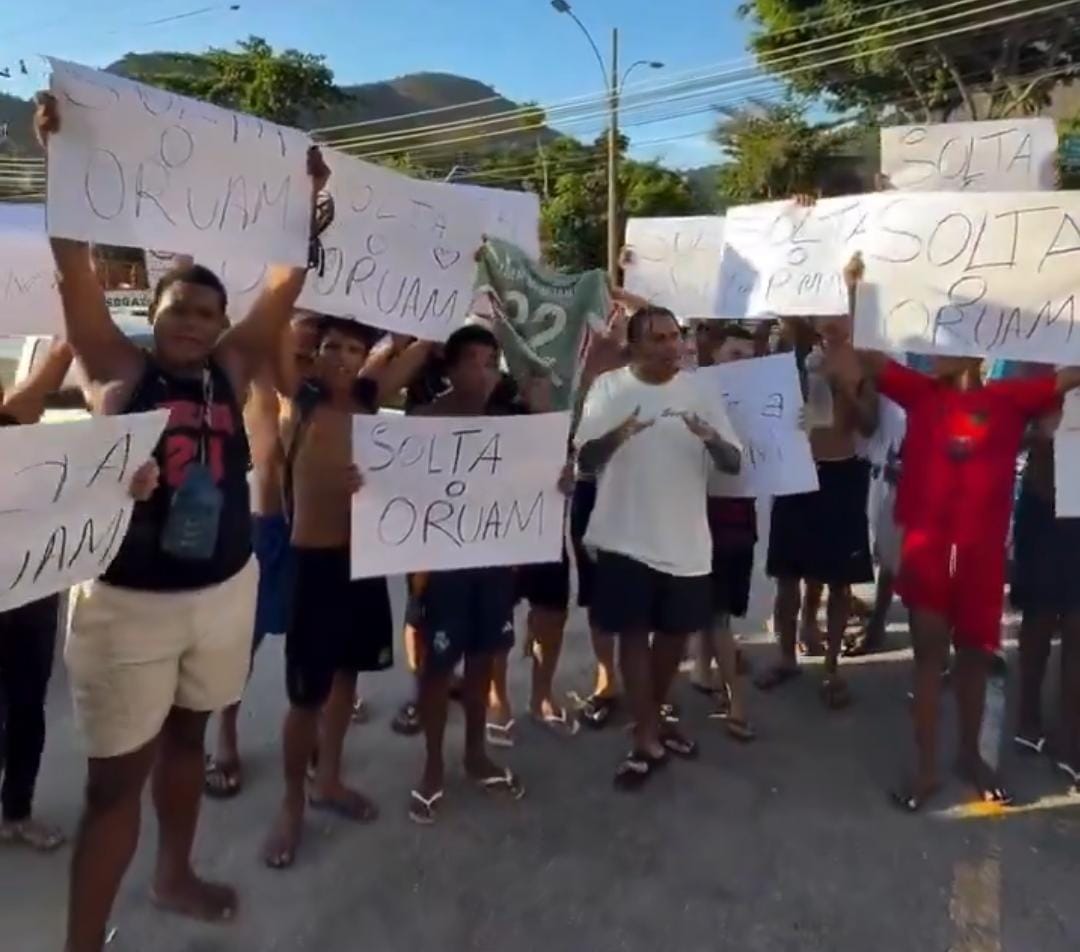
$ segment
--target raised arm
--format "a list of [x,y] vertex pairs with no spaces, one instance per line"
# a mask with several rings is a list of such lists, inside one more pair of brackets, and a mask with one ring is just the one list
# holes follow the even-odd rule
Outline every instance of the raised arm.
[[[107,307],[104,292],[93,267],[89,246],[86,242],[52,237],[50,242],[58,274],[58,288],[62,305],[67,339],[92,383],[133,382],[141,372],[144,359],[140,350],[114,323]],[[49,137],[61,129],[61,116],[57,101],[50,93],[42,92],[37,97],[34,121],[35,135],[47,152]]]
[[377,355],[374,364],[370,360],[361,372],[361,377],[372,377],[377,382],[379,389],[378,401],[380,405],[393,401],[401,391],[410,384],[425,364],[434,346],[434,342],[417,339],[409,342],[402,348],[387,348],[388,353]]
[[[287,331],[297,298],[302,291],[307,272],[305,268],[274,265],[270,270],[262,290],[248,314],[225,332],[218,343],[215,355],[230,376],[238,391],[243,391],[265,363],[273,360],[283,333]],[[317,148],[313,147],[308,151],[307,166],[312,185],[312,241],[316,240],[333,220],[332,202],[322,202],[320,195],[329,179],[330,172]]]
[[65,341],[55,341],[45,359],[30,374],[28,378],[14,388],[0,404],[0,412],[15,419],[21,424],[31,424],[39,422],[44,412],[46,399],[60,389],[71,365],[73,357],[71,349]]

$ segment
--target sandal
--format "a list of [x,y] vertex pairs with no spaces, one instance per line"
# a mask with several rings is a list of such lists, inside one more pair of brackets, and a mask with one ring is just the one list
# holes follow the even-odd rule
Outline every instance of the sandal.
[[727,690],[714,692],[713,697],[715,707],[706,717],[711,720],[726,720],[730,717],[731,707],[730,693]]
[[242,772],[239,762],[225,763],[219,762],[208,756],[205,763],[204,784],[204,793],[214,799],[225,800],[235,798],[242,791]]
[[667,756],[658,757],[642,751],[630,751],[617,767],[613,781],[616,789],[628,792],[635,792],[640,789],[651,776],[667,763]]
[[935,784],[923,791],[917,791],[912,786],[907,786],[890,791],[890,799],[893,805],[902,811],[913,814],[921,811],[923,807],[940,789],[940,784]]
[[681,714],[679,709],[675,704],[667,703],[660,704],[659,713],[660,721],[664,724],[675,724],[679,723]]
[[504,724],[486,722],[486,739],[488,744],[492,746],[506,749],[515,747],[515,740],[512,732],[516,721],[512,718]]
[[1002,784],[996,772],[983,762],[971,767],[958,766],[957,773],[960,779],[974,788],[979,798],[983,803],[1001,806],[1010,806],[1014,804],[1015,798]]
[[504,768],[503,772],[486,777],[477,779],[478,785],[484,790],[490,793],[498,793],[505,792],[513,801],[520,801],[525,795],[525,788],[518,777],[508,768]]
[[696,760],[700,753],[698,745],[693,741],[687,738],[676,729],[669,725],[660,733],[660,742],[666,750],[682,759],[689,760]]
[[1014,736],[1014,742],[1024,753],[1043,754],[1047,743],[1047,737],[1040,735],[1027,735],[1019,733]]
[[429,797],[424,796],[416,789],[411,791],[408,815],[411,820],[419,825],[429,826],[434,824],[437,816],[437,808],[444,796],[444,790],[438,790]]
[[790,666],[779,664],[768,669],[753,682],[760,691],[769,692],[801,676],[802,672],[798,666]]
[[11,821],[0,823],[0,843],[15,845],[26,846],[40,853],[48,853],[57,850],[66,842],[66,838],[61,830],[38,822],[30,817],[20,821]]
[[540,724],[555,733],[570,737],[574,737],[579,733],[581,725],[579,719],[564,708],[545,714],[533,714],[533,718]]
[[406,702],[398,711],[391,723],[391,728],[395,733],[405,736],[414,736],[420,732],[422,728],[418,706],[413,702]]
[[852,698],[846,682],[835,676],[825,678],[821,685],[821,695],[823,703],[830,711],[838,711],[849,707],[852,702]]
[[619,705],[619,698],[615,696],[603,696],[593,695],[582,701],[578,698],[579,712],[585,725],[595,730],[600,730],[606,726]]

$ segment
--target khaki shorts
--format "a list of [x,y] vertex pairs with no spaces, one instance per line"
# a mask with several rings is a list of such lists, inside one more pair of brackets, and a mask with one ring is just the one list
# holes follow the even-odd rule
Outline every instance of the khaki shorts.
[[259,570],[254,557],[244,568],[220,585],[190,591],[154,592],[115,587],[99,581],[90,581],[73,590],[72,622],[65,648],[76,718],[85,734],[89,758],[116,757],[136,750],[158,736],[171,707],[210,713],[239,701],[249,672]]

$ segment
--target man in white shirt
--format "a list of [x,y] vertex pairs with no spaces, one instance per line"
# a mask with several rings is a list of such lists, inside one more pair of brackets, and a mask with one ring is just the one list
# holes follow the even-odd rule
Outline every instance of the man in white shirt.
[[696,757],[697,747],[670,724],[661,725],[659,713],[683,655],[687,636],[706,627],[711,619],[711,542],[706,515],[707,481],[711,465],[731,474],[739,471],[742,451],[723,406],[711,401],[689,373],[680,371],[681,332],[672,312],[651,306],[635,313],[627,326],[629,366],[598,376],[588,394],[575,438],[580,465],[599,474],[596,504],[584,541],[597,552],[591,626],[620,635],[620,665],[635,724],[634,749],[619,766],[614,780],[621,789],[637,789],[671,753],[686,758]]

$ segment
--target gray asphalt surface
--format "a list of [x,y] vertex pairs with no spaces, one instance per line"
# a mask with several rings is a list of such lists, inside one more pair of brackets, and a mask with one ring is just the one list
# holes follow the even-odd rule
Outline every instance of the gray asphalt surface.
[[[993,820],[952,815],[945,809],[964,800],[963,788],[950,784],[936,813],[911,818],[891,809],[884,794],[909,750],[906,698],[910,657],[899,650],[848,669],[857,703],[845,713],[827,713],[817,698],[817,669],[774,695],[751,695],[760,742],[741,748],[705,717],[707,703],[681,684],[685,729],[703,744],[699,763],[675,763],[637,796],[612,790],[612,769],[628,744],[621,728],[565,740],[522,722],[517,748],[506,757],[530,787],[526,800],[515,804],[487,797],[467,784],[456,765],[461,746],[460,721],[450,725],[448,794],[436,827],[419,829],[406,818],[407,795],[421,765],[421,741],[394,736],[387,725],[408,684],[402,668],[364,681],[374,720],[350,731],[347,775],[379,799],[384,816],[369,829],[313,816],[295,869],[269,872],[257,857],[280,794],[278,737],[283,701],[281,642],[275,638],[261,652],[242,719],[247,788],[239,800],[205,804],[196,853],[200,872],[238,885],[243,903],[238,921],[218,928],[158,913],[146,899],[155,838],[152,810],[146,809],[141,845],[114,912],[117,931],[109,952],[420,952],[431,949],[459,952],[702,952],[728,949],[767,952],[958,951],[1073,952],[1080,947],[1080,798],[1064,798],[1046,763],[1004,756],[1017,792],[1031,807]],[[0,948],[5,952],[58,952],[61,946],[69,850],[47,857],[0,848]],[[61,665],[53,682],[47,751],[38,800],[39,815],[74,829],[84,771]],[[590,655],[583,617],[572,621],[559,682],[564,689],[588,687]],[[526,698],[528,665],[515,655],[513,683],[517,698]],[[761,643],[747,652],[758,667],[771,659],[771,648]],[[892,635],[899,648],[907,641],[902,629]]]

